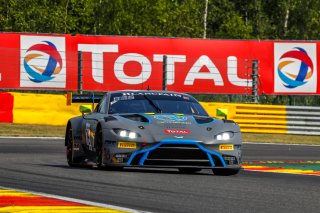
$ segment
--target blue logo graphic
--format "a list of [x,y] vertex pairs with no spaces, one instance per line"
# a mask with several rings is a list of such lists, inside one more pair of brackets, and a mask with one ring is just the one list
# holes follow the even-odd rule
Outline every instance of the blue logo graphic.
[[184,116],[172,115],[155,115],[154,118],[161,121],[177,121],[179,122],[188,120],[186,119],[188,118]]
[[[24,60],[24,67],[26,71],[29,75],[29,79],[34,82],[38,83],[51,80],[54,79],[54,75],[59,74],[62,68],[62,60],[61,56],[56,47],[54,44],[48,41],[43,41],[43,43],[32,45],[26,52],[26,54]],[[43,65],[36,64],[32,64],[32,59],[40,59],[44,57],[46,55],[50,56],[49,57],[48,61],[43,63],[45,64]]]
[[[304,49],[299,47],[295,47],[294,49],[283,54],[280,58],[281,62],[278,65],[277,71],[279,76],[282,81],[284,86],[288,88],[295,88],[303,85],[306,84],[313,74],[313,64],[311,59],[307,53]],[[300,63],[300,65],[299,70],[291,70],[283,71],[285,67],[293,63]]]

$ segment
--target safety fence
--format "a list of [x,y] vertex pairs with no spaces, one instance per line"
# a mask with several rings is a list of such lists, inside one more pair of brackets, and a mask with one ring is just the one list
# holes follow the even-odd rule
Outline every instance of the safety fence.
[[[222,103],[212,102],[200,102],[211,116],[216,117],[216,109],[221,108],[229,110],[227,118],[236,121],[240,126],[242,132],[259,133],[272,133],[293,134],[320,135],[320,107],[290,106],[246,104]],[[71,105],[67,105],[67,95],[60,94],[56,95],[48,94],[40,94],[20,93],[16,92],[8,93],[2,92],[0,95],[0,122],[4,122],[22,124],[35,124],[58,125],[65,125],[68,119],[75,116],[80,115],[79,109],[80,103],[74,103]]]
[[228,109],[228,119],[233,120],[239,124],[242,132],[263,133],[288,133],[287,129],[286,106],[267,105],[249,104],[243,104],[221,103],[201,103],[204,107],[211,116],[215,116],[216,110],[218,108],[223,108]]
[[216,110],[218,108],[223,108],[228,109],[228,119],[233,120],[239,124],[242,132],[261,133],[275,133],[292,134],[315,135],[320,135],[320,107],[294,106],[259,105],[257,104],[243,104],[221,103],[205,103],[201,103],[211,116],[215,116]]
[[288,106],[287,109],[287,124],[288,134],[301,134],[316,135],[320,135],[320,107],[292,106]]

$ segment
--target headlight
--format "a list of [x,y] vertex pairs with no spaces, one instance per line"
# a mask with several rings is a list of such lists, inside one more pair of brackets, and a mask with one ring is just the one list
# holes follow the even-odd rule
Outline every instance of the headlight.
[[222,132],[224,133],[217,134],[215,137],[216,140],[228,140],[232,138],[234,134],[233,132]]
[[113,129],[114,132],[121,137],[127,138],[134,139],[140,136],[139,135],[139,134],[135,132],[127,130],[121,129]]

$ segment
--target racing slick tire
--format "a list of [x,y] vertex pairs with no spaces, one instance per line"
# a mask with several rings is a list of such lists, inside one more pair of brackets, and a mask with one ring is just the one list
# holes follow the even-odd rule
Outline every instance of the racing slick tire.
[[221,176],[230,176],[235,175],[239,173],[240,169],[212,169],[212,170],[214,174],[214,175]]
[[67,130],[66,137],[66,154],[67,162],[70,167],[72,167],[76,166],[76,165],[73,160],[73,130],[71,126],[72,125],[70,125]]

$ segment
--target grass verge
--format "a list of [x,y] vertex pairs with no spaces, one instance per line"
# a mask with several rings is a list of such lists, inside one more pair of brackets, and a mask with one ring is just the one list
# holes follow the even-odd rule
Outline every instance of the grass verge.
[[30,137],[34,136],[43,137],[64,137],[65,131],[65,126],[61,126],[41,125],[19,124],[1,123],[0,123],[0,136],[21,136]]
[[294,144],[301,144],[316,145],[320,145],[320,138],[319,136],[307,135],[303,135],[283,134],[274,134],[254,133],[244,133],[242,134],[243,138],[243,142],[256,142],[273,143]]
[[[0,136],[24,136],[53,137],[64,137],[65,131],[65,126],[36,125],[18,124],[0,123]],[[320,145],[320,136],[297,135],[279,134],[274,134],[242,133],[243,141],[248,142],[257,142],[272,143],[295,144],[313,144]]]

